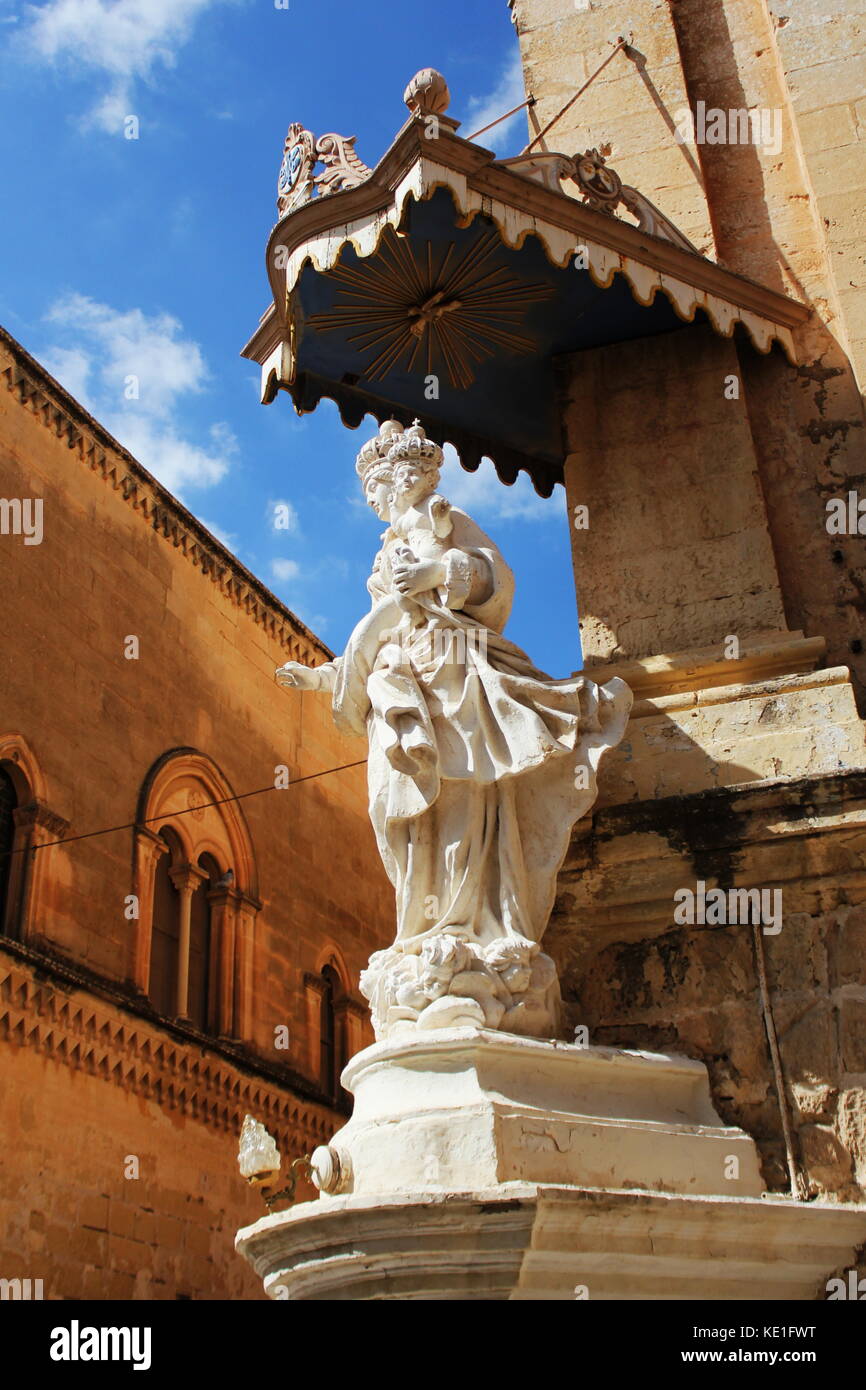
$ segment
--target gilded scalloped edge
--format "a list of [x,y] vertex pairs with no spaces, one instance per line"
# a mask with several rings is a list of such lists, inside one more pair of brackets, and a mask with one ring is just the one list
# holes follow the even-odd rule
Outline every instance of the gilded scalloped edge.
[[[476,472],[484,458],[489,458],[500,481],[507,486],[513,486],[521,472],[526,473],[537,495],[548,501],[552,497],[557,480],[552,481],[549,488],[539,485],[529,468],[514,466],[502,459],[498,460],[479,449],[477,457],[467,456],[464,440],[449,438],[446,425],[435,432],[442,435],[441,445],[450,444],[458,454],[461,466],[465,471]],[[371,402],[363,406],[361,416],[357,421],[346,414],[346,403],[324,385],[317,382],[315,389],[315,403],[306,408],[299,405],[291,386],[277,383],[274,394],[281,384],[291,397],[294,410],[298,417],[314,413],[322,399],[331,400],[338,410],[342,425],[351,430],[359,429],[368,415],[372,415],[380,426],[392,416],[388,404],[378,407]]]
[[[465,177],[429,160],[418,161],[398,185],[390,208],[321,233],[291,253],[286,268],[286,297],[290,296],[307,264],[324,274],[336,264],[345,246],[351,245],[360,260],[375,255],[387,228],[399,229],[409,197],[418,202],[430,199],[441,188],[451,192],[459,227],[467,227],[479,215],[491,218],[505,246],[518,251],[530,235],[537,238],[550,264],[562,270],[577,250],[573,234],[506,206],[490,196],[469,191]],[[777,341],[792,366],[797,362],[791,330],[715,296],[688,286],[692,298],[683,306],[674,292],[664,284],[665,274],[586,239],[590,275],[598,288],[609,289],[617,273],[623,275],[636,302],[648,308],[661,290],[680,319],[692,323],[698,310],[704,311],[716,335],[730,339],[738,323],[742,324],[755,348],[766,356]],[[648,297],[642,295],[637,283],[647,273],[657,278]],[[523,219],[524,225],[508,226]]]

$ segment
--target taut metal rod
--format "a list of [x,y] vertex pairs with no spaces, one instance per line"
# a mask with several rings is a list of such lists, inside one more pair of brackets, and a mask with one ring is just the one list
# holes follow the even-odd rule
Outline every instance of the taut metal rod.
[[527,145],[521,153],[525,155],[531,151],[534,145],[538,144],[555,124],[570,108],[612,60],[616,53],[628,45],[628,40],[621,36],[610,54],[564,106],[532,141]]
[[479,136],[483,134],[519,111],[535,104],[535,97],[531,95],[526,100],[494,120],[468,137],[469,141],[473,141]]

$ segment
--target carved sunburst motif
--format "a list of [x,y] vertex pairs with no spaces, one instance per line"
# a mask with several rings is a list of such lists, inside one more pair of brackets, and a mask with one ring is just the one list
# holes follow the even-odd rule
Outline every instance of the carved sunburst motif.
[[416,246],[391,234],[383,237],[376,260],[365,261],[363,269],[338,265],[327,274],[339,283],[341,297],[330,311],[311,316],[309,323],[319,332],[346,330],[347,341],[365,358],[365,376],[370,380],[382,380],[393,368],[435,374],[444,366],[453,388],[466,388],[474,381],[477,364],[501,350],[511,353],[529,353],[535,346],[533,340],[516,331],[530,306],[554,293],[553,287],[542,283],[527,283],[493,260],[502,247],[497,233],[492,230],[461,252],[453,242],[436,255],[430,241]]

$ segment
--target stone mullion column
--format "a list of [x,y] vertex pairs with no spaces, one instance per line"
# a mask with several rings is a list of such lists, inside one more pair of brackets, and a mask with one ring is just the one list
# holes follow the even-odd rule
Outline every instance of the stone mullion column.
[[189,968],[191,921],[191,902],[194,891],[207,876],[200,870],[191,865],[185,865],[170,871],[170,877],[180,897],[179,912],[178,967],[175,1016],[181,1020],[188,1020]]
[[335,1003],[335,1016],[343,1031],[345,1062],[349,1060],[367,1044],[364,1035],[364,1023],[367,1016],[367,1009],[351,997],[344,997]]
[[134,892],[138,900],[138,927],[134,951],[132,977],[136,989],[144,995],[149,990],[153,924],[155,874],[158,861],[163,854],[170,852],[167,844],[162,838],[143,826],[135,832],[135,855]]
[[51,811],[42,802],[34,801],[28,805],[13,810],[15,832],[7,902],[6,930],[12,937],[31,944],[46,935],[39,920],[44,907],[43,885],[46,881],[48,845],[63,838],[70,823]]

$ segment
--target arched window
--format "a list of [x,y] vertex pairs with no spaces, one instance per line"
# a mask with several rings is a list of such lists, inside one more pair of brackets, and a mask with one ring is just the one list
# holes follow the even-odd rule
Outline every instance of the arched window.
[[342,1072],[348,1060],[371,1039],[365,1037],[367,1013],[363,1005],[351,995],[346,968],[336,947],[329,944],[319,958],[319,970],[304,975],[306,1026],[308,1043],[307,1056],[309,1072],[330,1102],[344,1108],[350,1108],[351,1099],[340,1083]]
[[134,975],[135,983],[163,1016],[189,1022],[199,1029],[235,1039],[250,1037],[254,922],[260,905],[252,846],[242,811],[222,773],[208,758],[192,749],[181,749],[162,757],[147,776],[139,801],[135,839],[135,894],[140,902]]
[[13,814],[18,804],[17,793],[12,779],[2,766],[0,766],[0,932],[8,931],[7,918],[8,894],[11,872],[16,828]]
[[0,735],[0,933],[10,938],[38,943],[41,937],[50,936],[50,923],[46,921],[43,885],[51,879],[51,863],[57,841],[62,840],[68,828],[68,822],[49,808],[46,799],[46,782],[35,757],[25,740],[18,734]]

